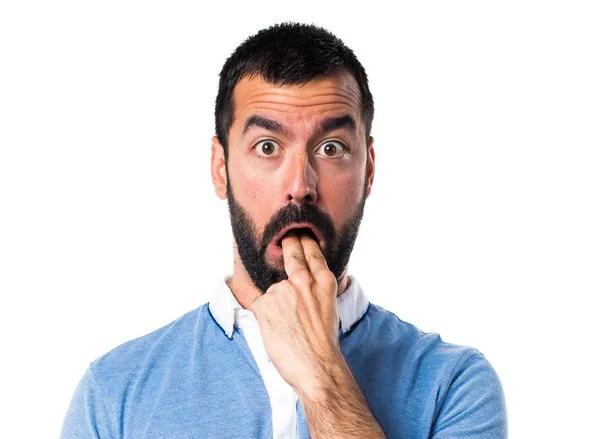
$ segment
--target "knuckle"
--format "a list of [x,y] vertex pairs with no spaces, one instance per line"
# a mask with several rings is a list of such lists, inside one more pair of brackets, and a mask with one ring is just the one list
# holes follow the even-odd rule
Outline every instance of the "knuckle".
[[319,283],[321,283],[328,286],[332,286],[335,284],[337,284],[337,280],[335,276],[331,271],[324,269],[322,270],[321,270],[315,275],[318,279]]
[[308,271],[307,270],[304,270],[297,272],[294,277],[296,282],[302,285],[305,285],[312,286],[312,285],[314,281],[312,277]]
[[281,281],[280,284],[281,285],[283,289],[290,289],[292,285],[289,279],[285,279]]

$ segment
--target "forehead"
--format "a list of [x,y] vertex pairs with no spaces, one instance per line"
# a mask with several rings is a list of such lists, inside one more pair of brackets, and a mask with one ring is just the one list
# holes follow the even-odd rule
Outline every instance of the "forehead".
[[358,86],[354,78],[349,73],[343,72],[332,76],[328,76],[312,80],[307,83],[298,85],[276,85],[265,81],[261,76],[245,77],[236,85],[233,96],[235,115],[232,130],[239,130],[249,116],[259,114],[274,115],[280,119],[292,121],[303,120],[307,125],[326,116],[338,114],[350,114],[357,121],[361,120],[361,100]]

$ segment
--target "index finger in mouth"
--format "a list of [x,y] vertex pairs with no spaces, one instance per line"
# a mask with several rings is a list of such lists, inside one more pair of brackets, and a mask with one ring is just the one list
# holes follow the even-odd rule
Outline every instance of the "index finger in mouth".
[[309,271],[302,244],[299,237],[293,235],[285,235],[281,243],[283,251],[284,267],[288,277],[290,277],[299,272],[304,271]]
[[307,235],[301,235],[300,240],[301,246],[302,244],[306,264],[307,264],[309,270],[313,273],[315,273],[324,269],[328,271],[328,267],[326,259],[321,250],[320,246],[314,239]]

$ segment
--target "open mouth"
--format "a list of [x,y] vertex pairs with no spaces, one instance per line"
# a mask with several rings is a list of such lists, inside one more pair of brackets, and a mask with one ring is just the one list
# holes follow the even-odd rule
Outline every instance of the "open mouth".
[[275,238],[273,242],[277,247],[281,248],[283,238],[290,235],[294,235],[299,237],[303,235],[306,235],[310,237],[318,243],[322,250],[325,246],[325,244],[321,234],[314,226],[307,224],[297,224],[286,228]]
[[295,229],[292,229],[285,233],[282,237],[282,238],[277,241],[277,245],[281,247],[281,244],[283,240],[286,236],[294,235],[298,237],[300,237],[303,235],[307,235],[317,242],[319,241],[312,230],[309,228],[299,228]]

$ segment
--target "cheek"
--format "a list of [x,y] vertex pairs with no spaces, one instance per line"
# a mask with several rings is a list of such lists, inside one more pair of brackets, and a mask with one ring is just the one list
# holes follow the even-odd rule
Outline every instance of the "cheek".
[[[334,179],[326,179],[322,181],[321,190],[322,206],[331,216],[337,229],[349,219],[355,212],[358,204],[362,198],[364,182],[364,173],[357,172],[340,175]],[[359,182],[356,174],[362,178]]]
[[275,202],[278,198],[276,193],[276,189],[271,181],[267,178],[254,172],[246,166],[234,167],[232,166],[230,172],[231,177],[230,179],[234,196],[237,200],[251,216],[259,228],[262,228],[271,217],[275,209]]
[[249,181],[245,183],[243,190],[247,193],[247,200],[255,211],[256,210],[269,211],[274,199],[276,198],[274,189],[270,187],[268,181]]

